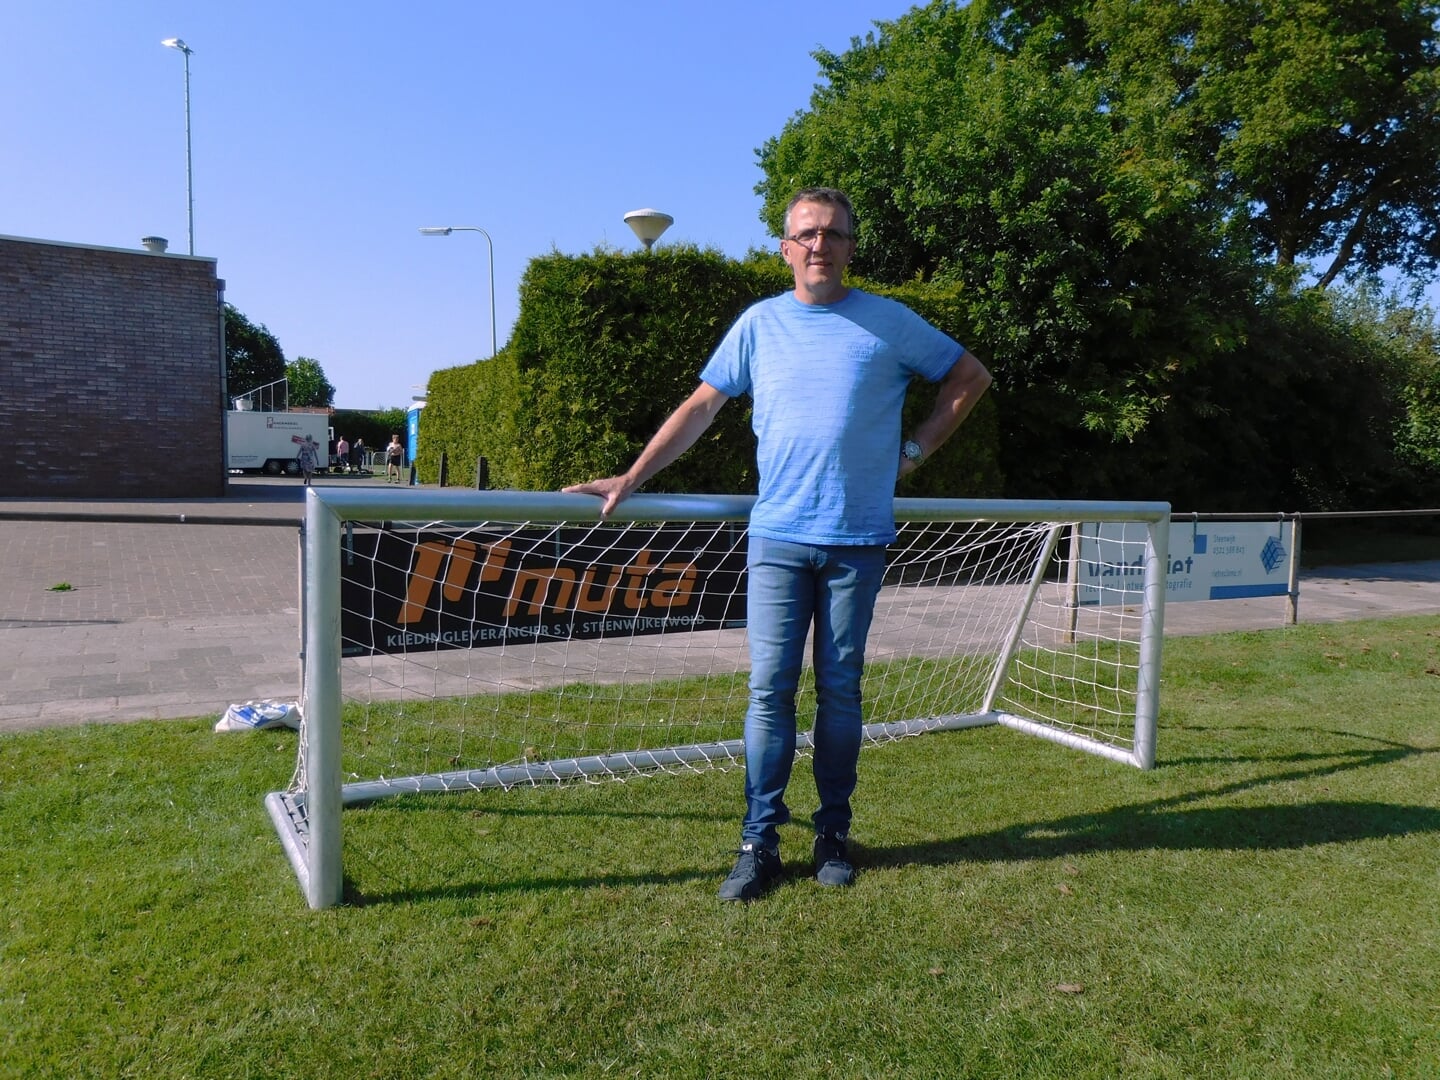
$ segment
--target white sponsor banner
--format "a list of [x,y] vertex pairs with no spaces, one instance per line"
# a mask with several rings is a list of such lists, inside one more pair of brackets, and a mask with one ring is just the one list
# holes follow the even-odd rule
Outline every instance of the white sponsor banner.
[[[1289,562],[1293,539],[1293,521],[1268,522],[1171,522],[1166,570],[1166,602],[1282,596],[1288,594]],[[1138,603],[1143,586],[1146,527],[1141,523],[1090,523],[1082,525],[1078,603],[1084,605]]]

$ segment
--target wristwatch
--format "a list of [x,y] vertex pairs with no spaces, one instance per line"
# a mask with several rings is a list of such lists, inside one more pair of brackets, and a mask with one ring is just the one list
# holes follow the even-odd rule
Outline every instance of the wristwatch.
[[922,448],[915,440],[908,440],[902,443],[901,452],[902,456],[913,463],[917,466],[923,461],[924,455]]

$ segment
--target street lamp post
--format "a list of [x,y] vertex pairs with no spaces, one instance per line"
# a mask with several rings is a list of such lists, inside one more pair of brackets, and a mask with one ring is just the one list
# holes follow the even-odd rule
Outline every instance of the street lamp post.
[[189,60],[193,51],[181,38],[172,38],[162,41],[162,45],[175,49],[182,53],[184,58],[185,109],[186,149],[187,207],[189,254],[194,256],[192,156],[191,147],[190,70]]
[[445,226],[443,227],[423,227],[419,229],[421,234],[427,236],[447,236],[456,231],[468,231],[480,233],[485,239],[487,244],[490,300],[490,358],[496,356],[495,280],[494,276],[493,241],[485,229],[475,226]]

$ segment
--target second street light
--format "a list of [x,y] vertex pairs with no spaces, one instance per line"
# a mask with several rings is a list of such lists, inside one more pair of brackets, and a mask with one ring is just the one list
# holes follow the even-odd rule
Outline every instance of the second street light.
[[419,231],[424,236],[448,236],[455,231],[467,231],[476,232],[484,236],[487,244],[489,275],[490,303],[490,358],[496,356],[495,284],[493,258],[493,242],[487,231],[477,226],[445,226],[443,227],[422,227]]
[[182,40],[177,37],[163,40],[162,45],[175,49],[182,53],[184,59],[185,111],[186,151],[187,217],[188,226],[189,254],[194,255],[192,158],[191,147],[190,71],[189,62],[193,50]]

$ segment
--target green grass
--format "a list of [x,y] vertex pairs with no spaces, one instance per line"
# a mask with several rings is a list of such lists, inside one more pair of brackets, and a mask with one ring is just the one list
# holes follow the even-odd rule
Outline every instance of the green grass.
[[[645,681],[641,690],[635,683],[590,684],[577,682],[554,688],[474,694],[461,698],[347,701],[342,714],[346,732],[342,772],[363,779],[441,773],[519,763],[741,739],[749,673],[743,671]],[[883,723],[916,719],[918,709],[979,711],[995,660],[993,656],[971,655],[942,660],[914,657],[867,665],[865,687],[868,722]],[[1031,675],[1040,687],[1014,691],[1007,700],[1017,708],[1053,708],[1058,678]],[[815,698],[812,672],[807,670],[796,697],[801,729],[813,725]],[[1133,676],[1138,646],[1104,643],[1091,651],[1110,659],[1126,656]],[[1097,679],[1123,680],[1123,673],[1110,666],[1095,673]]]
[[[383,1077],[630,1076],[1115,1078],[1440,1076],[1440,724],[1440,621],[1430,617],[1167,640],[1157,769],[1144,773],[996,728],[909,739],[862,755],[855,834],[862,873],[852,890],[826,891],[805,876],[809,840],[802,820],[783,831],[792,871],[773,895],[745,907],[714,899],[738,835],[740,773],[387,801],[345,814],[348,906],[316,914],[306,910],[260,801],[290,778],[293,733],[212,734],[210,718],[0,736],[0,1075],[7,1077]],[[803,765],[791,790],[798,816],[814,805]]]

